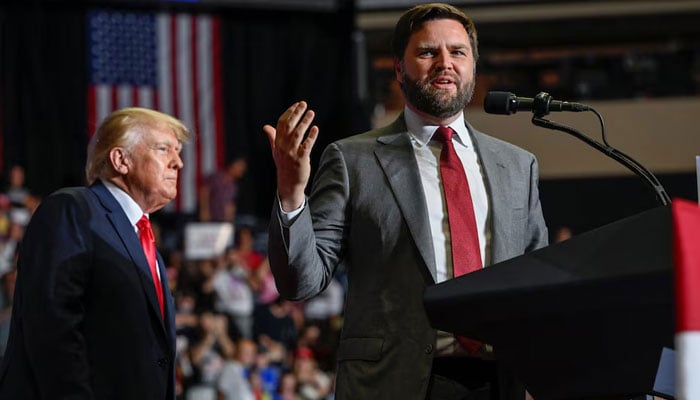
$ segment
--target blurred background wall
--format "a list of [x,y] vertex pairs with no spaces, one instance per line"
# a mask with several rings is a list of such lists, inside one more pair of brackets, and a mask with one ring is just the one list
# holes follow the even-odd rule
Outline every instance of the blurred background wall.
[[[95,28],[90,17],[98,13],[136,17],[168,14],[182,23],[189,38],[202,37],[193,20],[205,16],[214,20],[213,39],[208,46],[217,54],[209,72],[214,78],[212,87],[199,87],[180,95],[178,102],[200,106],[196,112],[182,114],[182,106],[171,110],[199,135],[201,115],[210,113],[216,126],[214,138],[194,140],[184,175],[190,178],[180,195],[192,198],[204,175],[223,166],[227,160],[243,155],[249,159],[249,170],[240,186],[239,213],[266,221],[274,194],[274,168],[261,125],[275,122],[280,113],[295,100],[306,99],[316,111],[321,134],[313,155],[315,166],[323,147],[332,141],[391,121],[403,107],[394,79],[389,49],[391,30],[401,12],[416,3],[402,0],[329,0],[71,1],[9,1],[0,4],[0,139],[2,172],[19,163],[26,168],[27,185],[41,197],[64,185],[82,185],[86,143],[99,120],[91,109],[91,90],[100,78],[95,71]],[[543,90],[558,99],[590,103],[605,117],[608,141],[657,173],[670,195],[697,200],[694,156],[700,153],[700,134],[696,120],[700,107],[700,0],[528,1],[450,1],[463,9],[476,21],[480,42],[477,90],[466,116],[477,128],[531,150],[540,159],[542,205],[551,231],[565,225],[579,233],[657,205],[655,198],[642,182],[611,160],[564,133],[543,130],[530,124],[528,112],[507,117],[487,115],[482,112],[483,97],[490,90],[506,90],[528,98]],[[106,83],[115,87],[147,85],[171,88],[179,82],[139,81],[144,57],[134,57],[124,69],[137,71]],[[599,139],[600,128],[594,114],[554,114],[548,116]],[[174,220],[194,218],[196,203],[180,201],[168,211]],[[172,62],[173,66],[189,64],[198,75],[195,50]],[[114,93],[113,105],[127,106],[144,99]],[[129,29],[117,23],[115,37],[126,37]],[[218,102],[204,103],[200,100],[213,92]],[[175,22],[167,28],[173,34],[181,28]]]

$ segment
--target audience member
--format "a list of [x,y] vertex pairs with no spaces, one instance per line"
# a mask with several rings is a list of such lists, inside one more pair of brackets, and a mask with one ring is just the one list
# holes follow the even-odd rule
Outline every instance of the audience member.
[[25,171],[23,167],[19,165],[13,165],[8,172],[8,185],[4,191],[10,200],[13,207],[18,207],[22,208],[26,207],[26,200],[30,193],[30,190],[25,185]]
[[287,349],[293,349],[296,345],[298,334],[297,324],[292,314],[296,312],[292,302],[279,298],[269,305],[262,305],[257,308],[254,317],[254,337],[260,340],[268,340],[282,344]]
[[211,312],[204,312],[200,317],[200,334],[199,338],[191,348],[191,361],[197,377],[196,381],[201,384],[211,386],[215,386],[226,361],[234,356],[235,348],[235,344],[228,335],[227,320],[225,316],[215,314]]
[[244,176],[247,169],[247,160],[243,157],[239,157],[228,163],[224,169],[209,176],[199,190],[199,220],[202,222],[229,222],[233,223],[236,213],[236,202],[238,194],[238,184],[240,179]]
[[17,270],[13,269],[3,274],[0,274],[0,359],[2,359],[4,355],[8,340],[11,326],[11,321],[12,305],[14,294]]
[[298,385],[296,375],[292,372],[286,372],[281,376],[279,383],[275,392],[273,396],[272,400],[300,400],[300,398],[297,393],[298,393]]
[[218,263],[212,282],[212,286],[215,294],[215,309],[226,314],[234,324],[239,336],[247,338],[252,338],[253,332],[253,318],[254,300],[252,291],[247,279],[248,272],[240,265],[228,262],[228,260],[222,258]]
[[307,347],[299,347],[295,353],[294,365],[293,370],[297,379],[298,385],[298,391],[299,395],[302,400],[319,400],[323,399],[330,394],[332,383],[330,376],[323,371],[319,369],[312,350]]
[[219,393],[224,400],[255,400],[253,393],[253,388],[249,379],[249,374],[255,363],[257,355],[257,346],[255,342],[249,339],[244,338],[239,340],[236,347],[235,356],[227,360],[217,381],[217,386]]
[[276,363],[271,362],[275,359],[274,351],[270,351],[267,347],[258,343],[258,351],[255,362],[254,369],[259,377],[261,388],[260,392],[269,398],[274,394],[279,383],[281,372],[280,366]]

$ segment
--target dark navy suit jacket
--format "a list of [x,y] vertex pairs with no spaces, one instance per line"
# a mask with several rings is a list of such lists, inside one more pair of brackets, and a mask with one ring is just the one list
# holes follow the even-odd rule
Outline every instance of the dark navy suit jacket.
[[[163,284],[165,302],[165,318],[161,317],[153,282],[138,236],[120,205],[103,184],[98,183],[88,187],[61,189],[44,200],[32,218],[25,234],[20,252],[9,343],[0,371],[0,399],[174,399],[174,360],[175,356],[174,303],[167,284]],[[163,259],[158,255],[159,268],[163,283],[167,282]]]

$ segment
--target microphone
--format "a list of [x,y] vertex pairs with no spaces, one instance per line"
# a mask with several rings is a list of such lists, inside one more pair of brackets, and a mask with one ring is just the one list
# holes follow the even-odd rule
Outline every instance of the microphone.
[[484,102],[484,108],[485,112],[491,114],[510,115],[520,111],[531,111],[537,116],[542,116],[554,111],[558,112],[563,111],[579,112],[584,111],[588,111],[592,108],[584,104],[555,100],[547,93],[541,92],[534,98],[517,97],[515,94],[509,92],[491,91],[487,93]]
[[[584,104],[553,100],[548,93],[541,92],[534,98],[517,97],[512,93],[506,92],[492,91],[487,93],[484,103],[484,111],[491,114],[511,115],[519,111],[533,111],[532,123],[538,126],[567,133],[593,147],[618,162],[643,179],[656,194],[662,205],[669,205],[672,201],[654,174],[633,158],[609,145],[605,137],[605,126],[602,116],[593,107]],[[543,118],[541,118],[551,111],[571,111],[575,112],[586,111],[592,111],[599,119],[602,131],[603,144],[598,142],[575,129]]]

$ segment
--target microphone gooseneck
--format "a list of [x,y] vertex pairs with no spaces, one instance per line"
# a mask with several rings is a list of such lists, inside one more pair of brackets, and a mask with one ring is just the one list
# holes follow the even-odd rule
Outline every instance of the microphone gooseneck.
[[[484,103],[484,110],[489,114],[510,115],[520,111],[533,111],[532,121],[534,125],[567,133],[582,141],[618,162],[643,179],[655,193],[660,203],[666,206],[670,204],[671,200],[662,185],[653,173],[632,157],[609,145],[606,139],[604,121],[601,114],[592,107],[584,104],[553,100],[550,95],[544,92],[539,93],[535,98],[528,98],[518,97],[512,93],[495,91],[487,93]],[[597,141],[575,129],[543,118],[541,118],[553,111],[571,111],[575,112],[586,111],[594,112],[600,121],[603,144]]]

